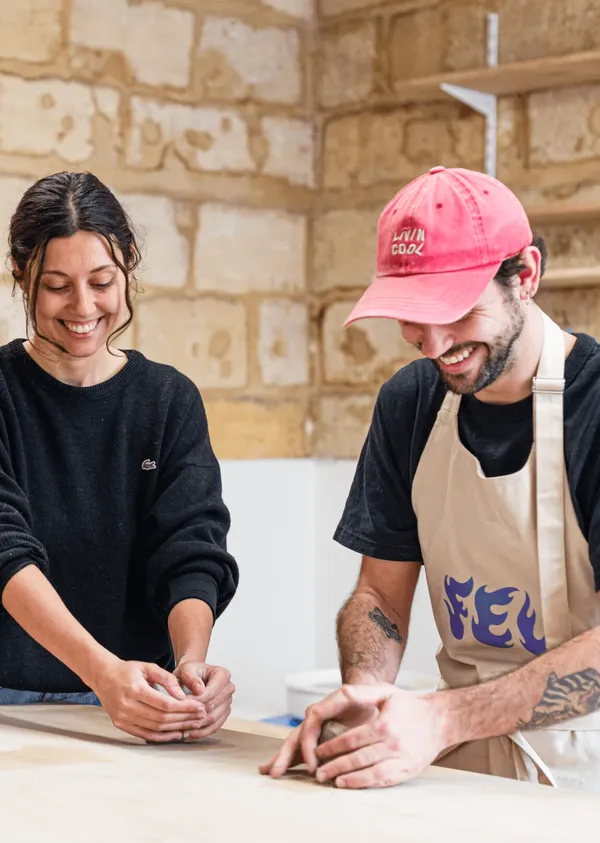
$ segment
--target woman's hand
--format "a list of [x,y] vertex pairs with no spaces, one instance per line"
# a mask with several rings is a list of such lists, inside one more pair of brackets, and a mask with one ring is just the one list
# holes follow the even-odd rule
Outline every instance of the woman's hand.
[[[166,742],[180,740],[200,729],[207,713],[204,703],[195,696],[186,696],[174,675],[154,664],[142,662],[115,659],[110,661],[93,683],[93,689],[114,725],[122,731],[150,742]],[[155,683],[161,685],[167,693],[163,693],[152,687]]]
[[188,661],[182,658],[173,674],[194,696],[188,698],[196,698],[205,708],[206,714],[199,728],[186,732],[186,740],[198,740],[210,736],[221,728],[231,713],[232,700],[235,688],[231,681],[231,673],[224,668],[192,660]]

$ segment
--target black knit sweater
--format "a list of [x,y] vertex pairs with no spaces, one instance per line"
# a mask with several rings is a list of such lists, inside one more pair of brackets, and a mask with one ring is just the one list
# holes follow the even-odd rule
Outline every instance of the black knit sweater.
[[[21,339],[0,348],[0,593],[13,574],[32,563],[44,572],[74,616],[102,645],[121,658],[151,661],[169,669],[172,658],[166,623],[171,608],[183,598],[198,598],[209,604],[216,618],[228,605],[237,587],[238,567],[225,548],[230,516],[221,498],[220,470],[210,444],[206,418],[200,393],[190,380],[171,367],[151,362],[137,351],[127,351],[127,364],[111,379],[93,387],[75,387],[56,380],[37,365],[25,350]],[[86,689],[80,679],[27,635],[4,609],[0,607],[0,687],[46,692],[69,692]]]

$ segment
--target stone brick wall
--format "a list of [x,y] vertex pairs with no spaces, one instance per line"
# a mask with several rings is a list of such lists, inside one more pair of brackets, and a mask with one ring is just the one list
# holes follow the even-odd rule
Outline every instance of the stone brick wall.
[[[23,190],[36,178],[61,169],[91,169],[117,192],[141,230],[147,245],[135,325],[127,340],[155,359],[173,363],[193,378],[205,396],[215,448],[220,457],[355,457],[362,443],[378,385],[413,355],[392,324],[380,322],[341,329],[342,320],[372,275],[377,213],[401,185],[433,165],[483,167],[483,119],[451,100],[399,106],[395,88],[408,78],[484,65],[485,13],[500,10],[501,62],[600,48],[600,0],[227,0],[0,0],[0,237]],[[568,198],[600,202],[600,85],[507,98],[500,101],[499,174],[530,204]],[[599,226],[592,223],[545,227],[555,265],[578,266],[600,263]],[[597,290],[542,292],[540,302],[565,325],[600,333]],[[22,321],[4,283],[0,299],[0,342],[20,333]]]
[[[383,206],[403,184],[436,164],[483,169],[484,121],[478,114],[453,101],[399,106],[394,94],[399,85],[413,78],[485,66],[486,14],[492,11],[500,12],[500,63],[554,56],[600,48],[600,0],[369,0],[321,0],[316,80],[320,145],[317,158],[320,181],[313,227],[313,306],[322,341],[315,412],[315,454],[355,457],[363,441],[376,392],[383,379],[414,356],[390,324],[362,322],[343,332],[341,324],[373,271],[377,216]],[[498,173],[528,205],[552,203],[556,199],[600,203],[600,79],[599,84],[500,98]],[[551,267],[600,266],[600,220],[586,223],[537,226],[536,230],[547,238]],[[541,290],[539,304],[564,326],[600,335],[600,289]]]
[[[91,169],[118,193],[142,233],[148,250],[141,274],[144,293],[138,300],[135,326],[128,340],[152,358],[173,363],[193,378],[205,396],[215,447],[221,457],[303,456],[309,451],[306,435],[311,374],[309,358],[310,321],[307,294],[308,216],[315,192],[312,75],[310,59],[314,51],[314,0],[0,0],[0,209],[4,244],[7,222],[23,190],[37,177],[62,169]],[[2,287],[0,339],[5,340],[22,330],[6,284]]]

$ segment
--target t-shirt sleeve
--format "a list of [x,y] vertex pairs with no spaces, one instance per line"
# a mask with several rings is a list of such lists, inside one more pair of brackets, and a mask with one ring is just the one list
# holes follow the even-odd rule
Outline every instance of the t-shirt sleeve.
[[340,522],[333,538],[344,546],[361,554],[390,561],[423,561],[418,537],[417,520],[411,503],[410,454],[414,413],[414,381],[407,372],[402,378],[389,381],[381,389],[376,402],[369,431],[361,452],[352,484]]
[[162,620],[166,620],[171,609],[182,600],[195,597],[208,604],[216,618],[224,611],[236,592],[239,574],[236,562],[227,550],[226,539],[230,524],[229,512],[223,501],[220,468],[211,446],[206,415],[201,397],[195,386],[189,382],[191,397],[187,411],[182,412],[177,431],[173,431],[173,444],[161,459],[161,472],[158,478],[155,500],[146,521],[147,594],[151,609]]
[[[600,489],[598,485],[598,477],[592,488],[591,484],[584,490],[587,494],[587,499],[584,503],[588,508],[589,513],[588,542],[588,551],[593,571],[596,591],[600,593]],[[585,536],[585,526],[582,524]],[[597,470],[594,474],[598,474]]]
[[[588,553],[593,572],[596,591],[600,593],[600,412],[600,361],[597,353],[589,355],[590,345],[593,351],[596,345],[590,337],[587,350],[588,364],[581,368],[574,383],[567,385],[564,402],[565,453],[567,478],[572,502],[580,529],[588,544]],[[578,337],[577,345],[571,353],[572,357],[586,339]]]

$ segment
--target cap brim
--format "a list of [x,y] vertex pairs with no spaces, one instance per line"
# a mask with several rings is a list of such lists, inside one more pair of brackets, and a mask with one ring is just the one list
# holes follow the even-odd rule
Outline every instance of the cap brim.
[[475,304],[502,264],[497,262],[486,266],[454,271],[405,276],[377,276],[358,302],[345,322],[344,327],[362,318],[390,318],[402,321],[426,324],[449,324],[463,317]]

